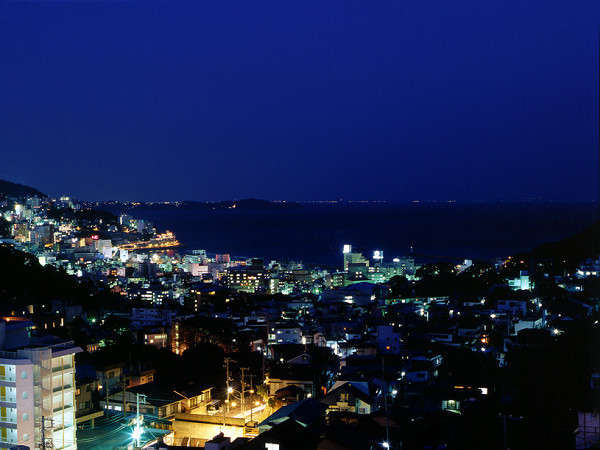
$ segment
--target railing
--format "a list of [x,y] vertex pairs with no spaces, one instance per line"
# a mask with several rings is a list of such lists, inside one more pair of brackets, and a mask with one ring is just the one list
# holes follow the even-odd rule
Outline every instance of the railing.
[[62,424],[53,428],[53,432],[63,431],[64,430],[68,430],[73,427],[73,426],[72,422],[71,424]]
[[0,402],[5,402],[16,403],[16,397],[4,396],[0,396]]
[[54,388],[53,387],[53,392],[55,392],[63,390],[63,389],[66,390],[72,389],[74,387],[70,384],[66,385],[64,385],[58,386]]
[[16,423],[17,421],[16,414],[15,417],[1,416],[0,417],[0,422],[9,423]]
[[16,382],[16,377],[14,376],[10,376],[6,375],[2,376],[0,374],[0,381],[3,381]]
[[52,370],[53,373],[73,368],[73,365],[69,364],[68,365],[56,367],[53,367]]
[[60,406],[53,409],[53,413],[56,412],[60,412],[58,411],[66,410],[65,411],[71,408],[73,408],[73,405],[63,405],[65,406]]

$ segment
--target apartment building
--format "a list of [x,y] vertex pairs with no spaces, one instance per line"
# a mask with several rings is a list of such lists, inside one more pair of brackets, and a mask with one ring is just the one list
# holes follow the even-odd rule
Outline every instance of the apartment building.
[[76,449],[75,396],[75,381],[74,374],[75,364],[74,355],[81,350],[70,341],[61,341],[51,336],[32,336],[32,323],[28,321],[9,317],[0,320],[0,363],[0,449],[11,448],[21,445],[31,448],[42,448],[44,440],[55,449]]

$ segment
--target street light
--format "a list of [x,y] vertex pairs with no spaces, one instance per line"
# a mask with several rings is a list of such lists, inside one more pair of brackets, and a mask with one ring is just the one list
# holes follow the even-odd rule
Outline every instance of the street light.
[[142,430],[138,423],[136,425],[132,433],[132,437],[135,441],[136,442],[136,446],[139,447],[139,442],[142,434]]
[[386,448],[390,448],[390,446],[388,442],[386,441],[382,442],[381,445],[382,447],[388,449]]

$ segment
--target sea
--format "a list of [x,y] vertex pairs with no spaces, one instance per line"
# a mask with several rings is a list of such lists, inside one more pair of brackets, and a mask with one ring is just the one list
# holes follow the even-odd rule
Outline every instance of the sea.
[[370,257],[375,250],[383,251],[384,261],[412,254],[421,262],[476,260],[491,261],[531,249],[543,243],[562,239],[580,231],[598,219],[598,207],[590,203],[510,203],[464,204],[457,203],[355,204],[336,205],[306,204],[296,207],[273,209],[211,209],[202,204],[184,203],[183,206],[140,206],[129,209],[109,208],[115,214],[126,213],[135,217],[152,221],[159,231],[172,230],[182,244],[181,251],[204,248],[209,254],[228,253],[236,257],[260,257],[266,260],[299,261],[308,266],[340,267],[342,259],[342,248],[346,244]]

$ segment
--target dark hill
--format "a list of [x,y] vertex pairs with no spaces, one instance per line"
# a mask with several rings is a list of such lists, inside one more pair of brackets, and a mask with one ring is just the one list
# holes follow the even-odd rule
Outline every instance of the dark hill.
[[46,197],[46,195],[36,189],[29,186],[24,185],[10,182],[5,180],[0,180],[0,197],[18,197],[33,196]]
[[15,249],[7,245],[0,245],[0,314],[5,314],[15,307],[21,307],[32,304],[37,305],[47,304],[54,299],[59,299],[76,304],[81,304],[86,310],[98,308],[104,306],[115,306],[120,304],[108,292],[94,294],[95,290],[91,284],[84,282],[80,282],[74,277],[49,265],[41,266],[35,256]]
[[576,234],[560,241],[542,244],[531,252],[531,256],[537,259],[558,259],[562,258],[572,262],[580,262],[586,259],[600,255],[600,220]]

